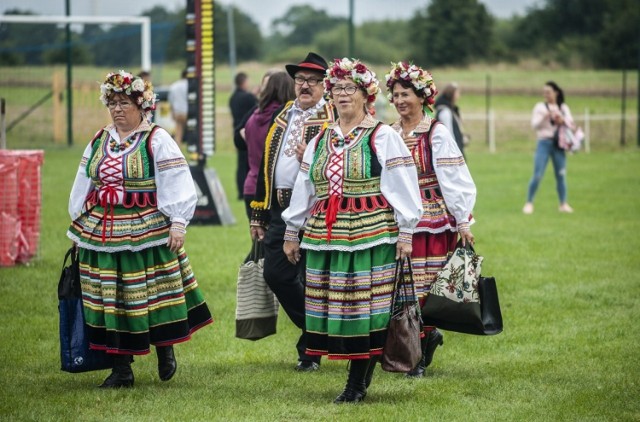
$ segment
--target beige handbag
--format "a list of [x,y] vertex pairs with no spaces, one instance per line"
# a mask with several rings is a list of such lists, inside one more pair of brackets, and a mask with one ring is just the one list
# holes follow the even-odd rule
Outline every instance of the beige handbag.
[[242,339],[257,340],[276,333],[277,320],[279,304],[276,297],[267,285],[263,277],[264,260],[263,255],[262,242],[255,240],[251,252],[247,260],[240,268],[238,272],[237,285],[236,324],[236,337]]

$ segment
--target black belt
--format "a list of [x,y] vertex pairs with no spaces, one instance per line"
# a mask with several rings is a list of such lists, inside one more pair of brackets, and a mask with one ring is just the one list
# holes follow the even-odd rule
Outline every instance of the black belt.
[[278,203],[282,209],[286,208],[289,206],[292,194],[292,189],[276,189],[276,196]]

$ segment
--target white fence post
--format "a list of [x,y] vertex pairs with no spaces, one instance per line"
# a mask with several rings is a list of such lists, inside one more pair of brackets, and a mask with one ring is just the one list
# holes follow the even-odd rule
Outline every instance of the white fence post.
[[584,118],[584,122],[585,130],[584,128],[585,136],[585,152],[590,153],[590,118],[589,109],[585,107]]

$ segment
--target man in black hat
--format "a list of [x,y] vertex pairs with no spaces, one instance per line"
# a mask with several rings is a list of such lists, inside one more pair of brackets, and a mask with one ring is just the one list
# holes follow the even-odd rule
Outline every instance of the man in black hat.
[[294,80],[296,99],[274,113],[274,119],[265,143],[265,148],[262,165],[258,178],[255,200],[251,203],[252,213],[250,228],[252,238],[258,238],[264,242],[264,276],[265,280],[294,324],[303,331],[296,346],[298,353],[298,363],[294,369],[301,371],[314,371],[319,368],[320,356],[306,355],[305,312],[305,264],[302,258],[296,266],[290,263],[283,251],[284,237],[286,226],[281,217],[281,213],[288,207],[291,194],[300,165],[299,157],[306,144],[318,134],[326,122],[333,122],[336,117],[335,110],[325,101],[323,81],[325,72],[328,67],[327,62],[318,54],[310,52],[301,63],[286,65],[286,70]]

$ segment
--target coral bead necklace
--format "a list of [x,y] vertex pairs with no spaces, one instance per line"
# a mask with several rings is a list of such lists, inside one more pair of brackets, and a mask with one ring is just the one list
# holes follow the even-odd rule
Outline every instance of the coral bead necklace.
[[110,140],[109,145],[110,151],[114,153],[118,153],[127,149],[133,143],[131,139],[132,138],[127,138],[124,142],[120,143],[117,142],[113,139]]
[[353,140],[357,138],[359,131],[356,129],[348,133],[343,139],[338,133],[334,131],[331,138],[331,141],[334,147],[342,147],[350,144]]

